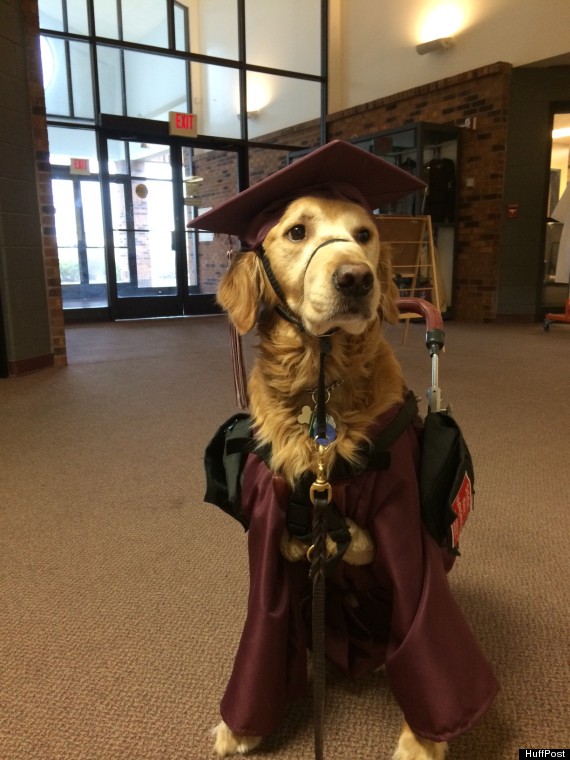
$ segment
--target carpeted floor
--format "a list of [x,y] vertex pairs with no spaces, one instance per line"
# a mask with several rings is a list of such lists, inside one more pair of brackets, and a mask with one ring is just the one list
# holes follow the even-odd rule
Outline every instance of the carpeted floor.
[[[74,326],[67,331],[70,367],[0,382],[0,760],[202,760],[211,757],[210,728],[218,721],[218,708],[243,623],[247,590],[245,535],[237,523],[203,502],[202,453],[210,434],[234,409],[227,328],[222,317]],[[476,510],[465,527],[461,556],[449,580],[503,687],[487,719],[452,745],[450,760],[516,760],[518,747],[569,747],[569,534],[570,328],[553,326],[547,335],[540,325],[499,326],[447,324],[447,351],[441,360],[441,384],[473,451],[477,481]],[[397,737],[401,717],[381,673],[352,684],[332,674],[327,687],[326,760],[389,760]],[[293,704],[281,729],[253,757],[300,760],[313,758],[309,699]],[[415,391],[423,393],[431,378],[422,325],[412,325],[407,345],[401,347],[396,327],[389,332]]]

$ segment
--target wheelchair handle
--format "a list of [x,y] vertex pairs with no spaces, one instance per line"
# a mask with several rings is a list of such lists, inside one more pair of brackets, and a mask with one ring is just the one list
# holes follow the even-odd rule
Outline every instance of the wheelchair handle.
[[433,304],[421,298],[405,297],[401,297],[396,300],[397,307],[401,313],[406,313],[410,312],[419,316],[425,320],[427,329],[426,336],[426,344],[431,356],[438,354],[445,344],[445,334],[443,330],[443,321],[441,313]]

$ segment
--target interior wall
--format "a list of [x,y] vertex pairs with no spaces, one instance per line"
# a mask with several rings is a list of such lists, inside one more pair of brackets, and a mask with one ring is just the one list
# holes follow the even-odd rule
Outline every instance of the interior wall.
[[[513,70],[508,118],[507,147],[503,214],[502,212],[498,300],[498,316],[527,316],[531,318],[539,316],[540,283],[542,278],[550,165],[550,136],[554,104],[566,100],[570,89],[570,67],[546,68]],[[507,207],[513,204],[517,206],[517,216],[511,219],[507,214]]]
[[[382,2],[371,3],[367,0],[330,0],[331,45],[329,58],[333,65],[339,57],[342,61],[330,82],[329,101],[330,113],[481,67],[492,61],[502,61],[518,66],[569,53],[570,4],[565,0],[549,0],[545,3],[528,0],[408,0],[404,3]],[[419,56],[414,47],[420,42],[449,35],[456,37],[456,45],[449,50]]]
[[53,363],[53,354],[43,254],[41,217],[37,193],[36,165],[33,143],[33,127],[28,96],[28,71],[26,57],[26,40],[21,3],[17,0],[7,0],[0,5],[0,287],[8,368],[11,374],[16,374]]

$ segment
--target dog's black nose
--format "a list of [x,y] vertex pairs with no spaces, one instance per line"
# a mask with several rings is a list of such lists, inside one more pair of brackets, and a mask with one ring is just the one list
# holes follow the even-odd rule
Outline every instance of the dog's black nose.
[[343,295],[355,297],[364,296],[370,291],[373,285],[374,279],[373,273],[367,265],[358,263],[360,264],[343,264],[338,267],[334,273],[333,278],[336,287]]

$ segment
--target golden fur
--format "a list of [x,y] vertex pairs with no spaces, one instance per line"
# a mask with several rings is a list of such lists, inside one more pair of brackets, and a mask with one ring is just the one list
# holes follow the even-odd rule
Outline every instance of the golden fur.
[[[259,338],[258,353],[249,381],[250,408],[259,440],[272,446],[271,468],[283,474],[291,484],[306,470],[316,471],[316,445],[298,419],[305,405],[313,408],[319,370],[319,342],[316,337],[337,328],[331,339],[333,348],[326,361],[326,386],[333,386],[326,410],[336,421],[337,438],[325,453],[329,472],[337,454],[350,461],[357,460],[359,447],[366,439],[370,424],[383,412],[404,399],[405,389],[401,369],[381,331],[381,320],[396,321],[398,317],[389,254],[381,247],[375,221],[365,209],[352,202],[309,196],[294,200],[265,238],[263,246],[274,273],[285,294],[289,309],[302,321],[304,332],[275,313],[274,306],[280,303],[255,252],[239,253],[219,285],[218,300],[242,335],[257,326]],[[394,760],[442,760],[446,746],[417,738],[405,724]],[[261,738],[235,735],[222,720],[214,732],[216,737],[215,750],[220,757],[253,749]],[[337,286],[338,276],[344,266],[364,276],[370,271],[370,289],[353,298]],[[357,525],[350,526],[356,553],[370,561],[370,547]],[[305,555],[306,548],[284,540],[280,549],[290,561]]]
[[[361,206],[343,201],[303,197],[293,202],[275,227],[271,229],[263,244],[274,272],[284,291],[291,310],[300,317],[309,334],[300,332],[297,327],[273,313],[272,307],[280,302],[268,281],[258,256],[253,252],[240,253],[220,284],[218,299],[242,335],[252,329],[258,318],[259,350],[249,381],[251,411],[261,443],[271,443],[273,451],[272,468],[281,472],[292,482],[308,469],[315,469],[315,445],[297,419],[304,405],[313,406],[312,393],[317,386],[319,362],[319,342],[313,337],[340,326],[340,331],[332,336],[332,351],[326,362],[326,385],[342,381],[331,393],[327,411],[337,421],[337,441],[330,447],[329,466],[336,454],[353,461],[371,423],[377,416],[403,398],[404,384],[400,368],[389,345],[382,336],[379,315],[393,322],[397,317],[389,258],[380,255],[380,244],[374,220]],[[343,313],[344,302],[335,294],[331,274],[335,268],[347,261],[366,263],[375,274],[374,287],[359,305],[359,313]],[[290,241],[286,232],[303,223],[307,234],[303,241]],[[349,243],[332,243],[322,248],[305,268],[315,248],[327,239],[349,240]],[[353,237],[364,228],[371,234],[368,241],[360,243]]]

